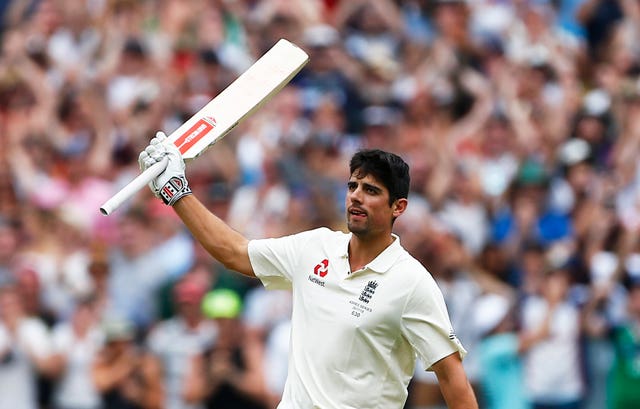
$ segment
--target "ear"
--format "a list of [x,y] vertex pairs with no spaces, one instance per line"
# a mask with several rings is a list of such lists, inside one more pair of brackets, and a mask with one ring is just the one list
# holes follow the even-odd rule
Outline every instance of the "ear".
[[393,211],[393,217],[394,219],[401,215],[406,209],[408,204],[408,200],[405,198],[400,198],[402,199],[398,199],[393,203],[392,207]]

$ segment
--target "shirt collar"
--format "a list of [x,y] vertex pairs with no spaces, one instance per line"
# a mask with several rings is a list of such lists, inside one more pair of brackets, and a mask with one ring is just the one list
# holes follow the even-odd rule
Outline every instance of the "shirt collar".
[[[377,273],[383,273],[389,270],[395,262],[400,256],[403,250],[400,244],[400,237],[392,233],[394,241],[386,248],[373,260],[365,266],[365,268]],[[352,236],[352,232],[346,235],[346,240],[342,243],[343,253],[343,258],[348,259],[348,248],[349,242]]]

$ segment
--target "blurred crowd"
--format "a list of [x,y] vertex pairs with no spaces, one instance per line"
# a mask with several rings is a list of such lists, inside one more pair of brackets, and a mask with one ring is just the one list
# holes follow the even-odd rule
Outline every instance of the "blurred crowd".
[[[411,166],[410,208],[394,225],[403,245],[430,270],[442,289],[457,335],[470,352],[464,364],[483,408],[640,408],[640,99],[640,1],[629,0],[0,0],[0,409],[195,408],[275,408],[286,378],[290,303],[289,292],[264,291],[259,283],[226,270],[196,244],[175,215],[146,189],[107,218],[97,208],[138,173],[137,155],[159,129],[170,133],[229,84],[280,38],[287,38],[309,52],[310,62],[282,92],[186,169],[191,187],[210,209],[249,238],[280,236],[320,226],[344,229],[344,198],[350,154],[363,147],[377,147],[401,154]],[[418,369],[410,386],[408,409],[442,408],[436,377]]]

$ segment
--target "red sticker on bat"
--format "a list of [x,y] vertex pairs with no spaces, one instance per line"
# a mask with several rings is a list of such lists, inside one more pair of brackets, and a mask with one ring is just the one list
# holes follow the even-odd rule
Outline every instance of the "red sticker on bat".
[[200,119],[174,142],[174,143],[179,149],[182,155],[183,154],[208,133],[215,128],[216,122],[213,117],[206,117]]

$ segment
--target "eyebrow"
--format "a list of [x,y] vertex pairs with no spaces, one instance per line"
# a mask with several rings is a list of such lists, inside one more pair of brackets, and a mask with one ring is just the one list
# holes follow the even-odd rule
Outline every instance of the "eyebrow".
[[[373,190],[378,193],[382,193],[383,189],[375,185],[369,183],[363,182],[362,184],[364,189],[369,189]],[[354,187],[359,182],[352,180],[350,180],[347,184],[348,187]]]

